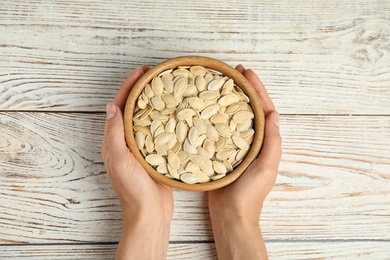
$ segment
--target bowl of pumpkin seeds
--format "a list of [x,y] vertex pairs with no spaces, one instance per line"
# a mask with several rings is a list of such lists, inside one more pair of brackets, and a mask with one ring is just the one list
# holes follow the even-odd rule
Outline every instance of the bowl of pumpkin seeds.
[[128,97],[124,113],[125,135],[127,144],[130,150],[152,178],[161,183],[177,189],[192,191],[205,191],[217,189],[230,184],[239,178],[244,171],[259,154],[263,141],[265,120],[261,102],[255,90],[243,75],[226,63],[212,58],[199,56],[184,56],[166,60],[147,71],[137,82],[132,89]]

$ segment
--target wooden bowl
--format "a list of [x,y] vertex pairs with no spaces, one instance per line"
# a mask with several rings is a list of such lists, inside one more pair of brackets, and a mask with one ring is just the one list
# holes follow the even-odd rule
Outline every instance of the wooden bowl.
[[[225,63],[211,58],[198,56],[184,56],[167,60],[150,69],[139,79],[132,89],[128,97],[124,113],[124,121],[126,142],[130,150],[152,178],[157,181],[173,188],[190,191],[207,191],[217,189],[225,186],[237,180],[240,176],[258,155],[262,146],[264,134],[264,126],[265,122],[263,109],[260,99],[252,86],[244,76],[232,67]],[[143,156],[136,145],[133,129],[133,115],[137,99],[147,84],[156,76],[160,73],[168,69],[174,69],[180,66],[191,66],[198,65],[219,71],[229,78],[233,79],[236,85],[239,86],[250,99],[250,104],[254,113],[254,130],[255,132],[253,142],[247,155],[243,161],[230,173],[218,180],[207,182],[209,183],[189,184],[177,180],[171,179],[156,171],[150,164],[146,162]]]

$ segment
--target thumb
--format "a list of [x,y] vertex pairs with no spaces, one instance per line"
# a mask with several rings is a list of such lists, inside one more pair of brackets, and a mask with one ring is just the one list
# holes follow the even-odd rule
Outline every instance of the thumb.
[[262,165],[265,165],[271,169],[277,172],[281,158],[282,152],[281,146],[282,142],[280,134],[279,123],[279,116],[278,112],[274,111],[269,113],[266,117],[265,131],[265,135],[263,145],[261,152],[259,156],[259,161],[260,159]]
[[106,120],[104,137],[106,148],[113,157],[120,157],[118,156],[127,152],[127,146],[126,144],[124,130],[122,114],[121,110],[116,105],[112,103],[108,103],[106,107]]

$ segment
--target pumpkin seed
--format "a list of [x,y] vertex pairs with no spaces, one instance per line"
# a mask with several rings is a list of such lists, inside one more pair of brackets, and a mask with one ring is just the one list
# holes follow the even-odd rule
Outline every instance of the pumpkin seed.
[[202,66],[191,66],[190,68],[190,72],[195,75],[205,75],[208,71],[207,69]]
[[162,80],[165,90],[169,93],[173,93],[173,75],[171,74],[166,74],[162,76]]
[[200,99],[208,101],[213,101],[217,100],[220,96],[219,92],[217,91],[204,91],[200,93],[199,96]]
[[248,144],[244,139],[239,136],[234,136],[234,135],[231,137],[234,144],[239,148],[243,150],[247,150],[249,149],[249,145]]
[[184,119],[192,117],[197,113],[195,111],[189,108],[188,108],[180,110],[177,114],[177,117],[180,119]]
[[196,171],[193,173],[198,179],[200,184],[201,183],[206,183],[210,181],[210,177],[205,173],[202,171]]
[[183,143],[185,139],[187,136],[187,128],[184,122],[183,121],[179,121],[177,124],[176,129],[176,135],[179,141],[179,142]]
[[151,86],[153,91],[156,96],[161,96],[164,90],[164,85],[160,77],[156,77],[152,79]]
[[168,160],[168,165],[174,169],[179,169],[180,163],[180,159],[177,154],[176,154],[172,152],[170,153],[169,153],[167,158]]
[[168,171],[167,164],[162,164],[157,167],[157,171],[163,174],[168,174]]
[[151,154],[147,156],[146,155],[145,159],[147,162],[153,166],[158,166],[162,164],[166,163],[166,161],[162,156],[155,154]]
[[188,184],[194,184],[199,182],[199,178],[195,175],[190,173],[182,173],[184,174],[180,175],[180,180],[182,180],[184,182]]
[[254,114],[248,111],[240,111],[233,115],[232,121],[233,120],[239,124],[247,122],[254,118]]
[[196,144],[196,142],[199,136],[199,132],[196,127],[193,127],[189,130],[188,139],[191,145],[195,146]]
[[193,120],[194,125],[198,131],[200,135],[201,134],[206,133],[207,129],[207,127],[204,121],[201,119],[197,117],[196,116]]
[[206,88],[206,81],[204,77],[205,76],[200,75],[196,77],[195,81],[195,85],[198,90],[199,92],[200,90],[200,92],[205,90]]
[[174,96],[177,97],[182,95],[186,89],[187,85],[186,79],[183,77],[180,78],[175,82],[174,87]]
[[169,69],[164,71],[159,74],[158,73],[158,77],[160,77],[164,75],[172,73],[173,69]]
[[145,143],[145,139],[144,135],[140,132],[138,132],[135,134],[135,138],[137,146],[140,150],[144,147]]
[[156,110],[162,110],[165,106],[166,102],[165,104],[163,100],[162,100],[160,96],[156,96],[151,99],[151,102],[153,106]]
[[186,171],[190,172],[194,172],[199,171],[199,166],[196,165],[191,162],[188,162],[188,163],[185,168]]
[[200,155],[196,154],[195,154],[191,156],[190,157],[190,161],[194,163],[195,165],[200,166],[205,164],[206,160],[205,158]]
[[220,90],[224,83],[225,83],[225,79],[221,78],[217,79],[216,79],[210,82],[208,86],[208,90]]
[[219,174],[226,174],[227,172],[226,166],[222,163],[218,161],[214,161],[213,163],[213,167],[216,173]]
[[240,164],[247,154],[254,139],[253,121],[254,115],[247,96],[233,81],[218,71],[200,66],[179,66],[178,68],[164,70],[147,84],[137,100],[133,117],[133,128],[136,144],[146,161],[160,173],[167,177],[191,184],[214,181],[224,177]]
[[207,174],[209,177],[214,175],[215,173],[214,169],[213,168],[212,162],[211,160],[207,160],[204,165],[201,165],[200,168],[203,172]]
[[214,104],[216,105],[212,105],[207,107],[202,111],[200,115],[202,119],[208,119],[213,115],[217,113],[219,106],[218,104]]

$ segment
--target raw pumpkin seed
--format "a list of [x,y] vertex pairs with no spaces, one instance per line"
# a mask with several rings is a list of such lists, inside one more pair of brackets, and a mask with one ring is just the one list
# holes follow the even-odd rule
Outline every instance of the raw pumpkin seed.
[[179,66],[178,68],[165,70],[147,84],[137,100],[133,117],[135,141],[138,148],[146,161],[160,173],[169,178],[191,184],[214,181],[224,177],[231,172],[239,165],[248,153],[254,137],[253,121],[254,115],[248,96],[230,79],[218,71],[201,66]]

